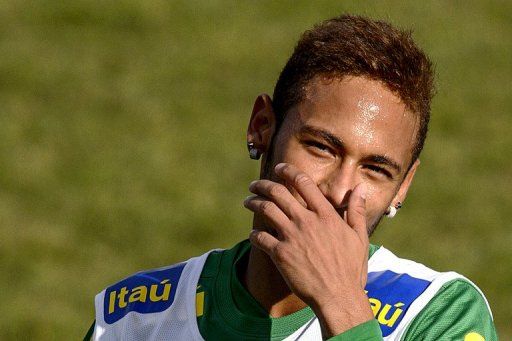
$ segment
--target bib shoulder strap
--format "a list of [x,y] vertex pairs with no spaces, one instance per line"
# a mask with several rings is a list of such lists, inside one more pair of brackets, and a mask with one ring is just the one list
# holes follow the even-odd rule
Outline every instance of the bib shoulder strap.
[[107,288],[98,294],[95,299],[96,315],[96,325],[93,337],[94,340],[105,339],[125,339],[132,340],[136,336],[148,340],[172,334],[176,336],[176,332],[185,337],[192,340],[201,339],[195,318],[195,291],[202,269],[210,251],[201,256],[192,258],[185,262],[170,266],[137,273]]
[[368,264],[369,268],[368,279],[366,289],[374,315],[380,325],[384,340],[399,340],[412,321],[436,294],[445,283],[462,276],[454,272],[448,272],[444,273],[433,270],[419,263],[397,257],[391,252],[381,246],[370,259]]

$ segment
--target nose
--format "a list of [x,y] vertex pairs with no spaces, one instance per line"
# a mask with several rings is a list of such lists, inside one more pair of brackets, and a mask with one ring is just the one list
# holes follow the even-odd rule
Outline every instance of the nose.
[[323,194],[336,209],[344,209],[348,203],[348,197],[353,188],[360,182],[361,182],[357,175],[357,170],[354,165],[344,164],[340,167],[334,168],[325,173],[324,177],[319,181],[318,186]]

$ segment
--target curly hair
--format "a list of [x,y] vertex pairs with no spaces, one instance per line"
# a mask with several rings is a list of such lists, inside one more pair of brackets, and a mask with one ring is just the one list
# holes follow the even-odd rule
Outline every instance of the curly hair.
[[279,128],[288,110],[303,100],[306,86],[314,77],[321,76],[327,78],[342,78],[346,76],[361,76],[380,81],[388,87],[419,119],[419,126],[415,145],[412,152],[412,162],[418,158],[427,135],[431,101],[434,94],[434,75],[432,63],[426,55],[414,42],[409,31],[398,29],[386,22],[353,15],[343,15],[322,22],[304,33],[297,44],[292,55],[284,67],[274,88],[273,104]]

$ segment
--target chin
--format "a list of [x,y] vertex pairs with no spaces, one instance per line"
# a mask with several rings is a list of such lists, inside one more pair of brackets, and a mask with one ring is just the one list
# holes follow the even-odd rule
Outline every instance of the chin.
[[375,219],[372,223],[367,225],[367,229],[368,235],[370,238],[380,223],[383,217],[384,217],[384,213],[383,213],[379,215],[377,219]]

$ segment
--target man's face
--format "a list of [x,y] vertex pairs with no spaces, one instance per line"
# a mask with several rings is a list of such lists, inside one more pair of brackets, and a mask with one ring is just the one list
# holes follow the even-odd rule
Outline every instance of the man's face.
[[[368,227],[370,232],[375,228],[388,206],[404,199],[416,166],[407,174],[415,141],[418,121],[397,96],[390,91],[380,82],[361,77],[346,77],[341,80],[337,79],[328,80],[317,78],[310,82],[306,90],[305,100],[289,110],[280,129],[274,138],[273,153],[269,159],[272,165],[282,162],[293,164],[309,175],[316,183],[324,195],[337,210],[343,215],[350,191],[359,183],[364,182],[367,187],[367,198],[366,202]],[[281,181],[273,173],[271,166],[272,173],[266,176],[276,181]],[[301,196],[288,186],[296,198],[303,203]]]

